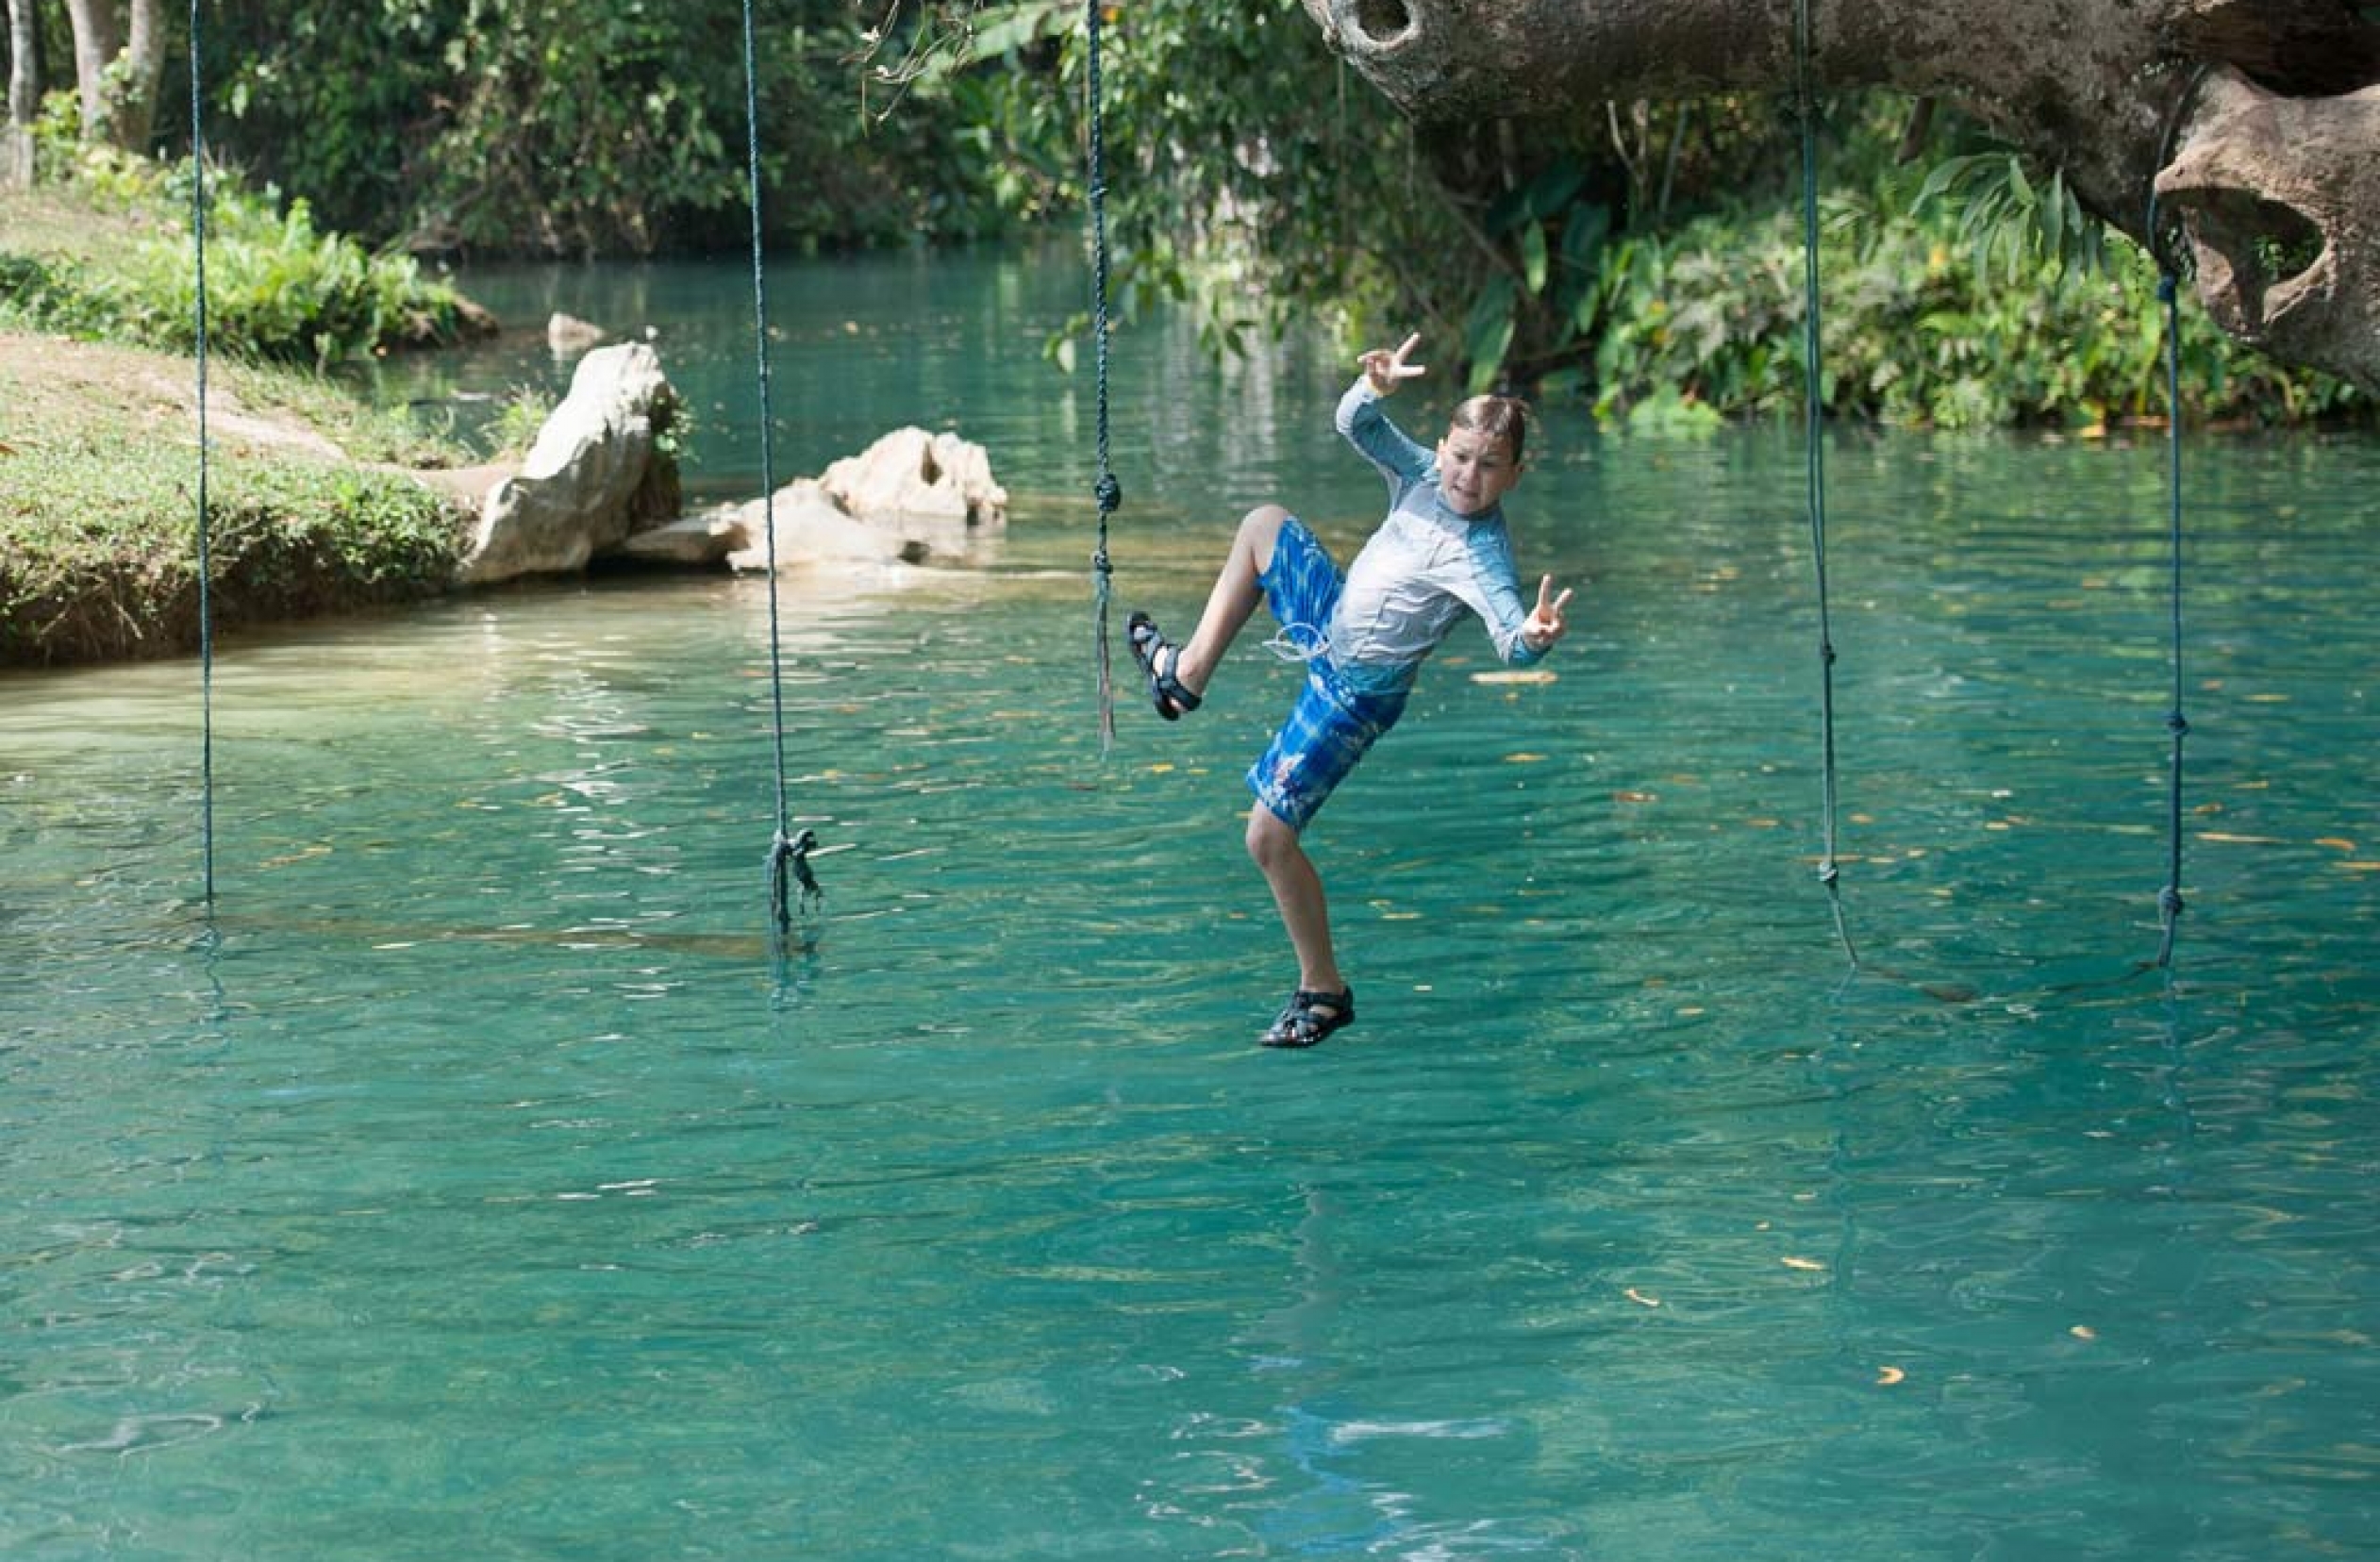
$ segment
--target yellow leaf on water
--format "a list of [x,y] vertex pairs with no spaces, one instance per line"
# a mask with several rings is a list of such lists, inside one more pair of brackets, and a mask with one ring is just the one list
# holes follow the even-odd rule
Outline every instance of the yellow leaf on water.
[[1171,762],[1157,762],[1149,767],[1150,773],[1159,774],[1173,773],[1175,769],[1175,765]]
[[1614,802],[1629,804],[1648,804],[1657,801],[1657,795],[1649,791],[1623,789],[1612,791],[1611,797]]
[[2097,1338],[2095,1330],[2087,1325],[2078,1324],[2070,1328],[2069,1332],[2072,1337],[2083,1340],[2093,1340]]
[[1541,754],[1526,752],[1520,752],[1506,755],[1506,763],[1529,764],[1543,762],[1547,756]]
[[1787,1255],[1780,1260],[1785,1266],[1799,1271],[1818,1272],[1824,1272],[1826,1266],[1821,1262],[1804,1257]]
[[2331,848],[2352,854],[2356,850],[2355,841],[2338,837],[2316,838],[2313,844]]
[[2214,843],[2270,845],[2287,844],[2283,840],[2272,837],[2216,831],[2201,831],[2197,837],[2200,840]]
[[1879,1368],[1876,1382],[1878,1386],[1892,1386],[1902,1383],[1906,1377],[1905,1371],[1895,1366],[1887,1365]]
[[1548,685],[1556,681],[1558,674],[1552,670],[1537,669],[1477,671],[1470,675],[1473,682],[1484,685]]
[[1648,1308],[1658,1308],[1661,1304],[1660,1299],[1647,1294],[1634,1288],[1629,1288],[1623,1293],[1628,1300]]

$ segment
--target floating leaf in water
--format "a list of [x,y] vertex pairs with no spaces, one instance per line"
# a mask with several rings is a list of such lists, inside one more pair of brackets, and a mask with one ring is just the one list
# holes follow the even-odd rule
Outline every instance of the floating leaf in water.
[[1623,789],[1615,790],[1611,794],[1612,801],[1627,804],[1650,804],[1657,801],[1657,795],[1652,792],[1635,789]]
[[1634,1288],[1629,1288],[1623,1293],[1627,1300],[1649,1308],[1658,1308],[1662,1304],[1658,1298],[1643,1292]]
[[1558,675],[1555,671],[1540,669],[1502,670],[1477,672],[1471,674],[1472,681],[1484,685],[1547,685],[1556,681]]
[[2070,1328],[2069,1334],[2075,1338],[2088,1341],[2097,1339],[2096,1331],[2088,1325],[2078,1324]]
[[2337,837],[2316,838],[2312,844],[2331,848],[2351,854],[2356,850],[2355,842],[2348,839]]
[[1520,752],[1506,755],[1506,763],[1527,764],[1543,762],[1547,756],[1541,754],[1527,752]]
[[1906,1372],[1896,1366],[1886,1365],[1879,1368],[1876,1382],[1878,1386],[1896,1386],[1906,1380]]
[[1787,1255],[1780,1260],[1785,1266],[1799,1271],[1816,1272],[1824,1272],[1826,1266],[1821,1262],[1804,1257]]

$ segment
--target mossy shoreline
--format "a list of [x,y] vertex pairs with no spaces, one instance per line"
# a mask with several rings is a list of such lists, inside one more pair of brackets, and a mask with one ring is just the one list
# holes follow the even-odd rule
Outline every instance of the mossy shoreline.
[[[0,667],[44,667],[189,654],[199,643],[196,391],[189,362],[142,350],[0,332],[0,403],[24,410],[0,440]],[[393,464],[342,442],[369,437],[369,412],[296,377],[244,366],[225,373],[210,390],[207,483],[211,622],[224,630],[451,591],[475,518],[458,474]]]

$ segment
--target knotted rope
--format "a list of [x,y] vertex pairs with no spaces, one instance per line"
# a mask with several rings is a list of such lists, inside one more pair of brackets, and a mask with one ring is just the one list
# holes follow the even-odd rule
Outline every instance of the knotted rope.
[[798,881],[804,910],[824,900],[823,892],[808,864],[807,855],[817,839],[807,827],[796,835],[791,829],[776,544],[774,518],[773,412],[762,215],[762,198],[756,31],[753,0],[743,0],[741,10],[747,123],[747,175],[756,352],[769,614],[769,655],[775,787],[775,827],[766,860],[769,900],[780,937],[791,928],[791,886]]
[[1807,500],[1818,617],[1822,760],[1822,852],[1818,876],[1827,892],[1833,922],[1846,957],[1856,969],[1860,961],[1850,936],[1839,887],[1837,823],[1839,791],[1834,690],[1836,650],[1832,641],[1828,587],[1823,440],[1823,398],[1817,172],[1817,111],[1810,80],[1810,0],[1796,0],[1794,42],[1796,102],[1801,132],[1803,229],[1805,258],[1806,455]]

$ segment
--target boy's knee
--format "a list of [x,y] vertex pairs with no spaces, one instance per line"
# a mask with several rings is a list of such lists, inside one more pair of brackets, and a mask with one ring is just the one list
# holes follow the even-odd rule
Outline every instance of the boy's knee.
[[1259,868],[1269,872],[1302,850],[1297,834],[1290,826],[1261,804],[1250,812],[1245,837],[1247,852]]
[[1242,519],[1238,533],[1240,541],[1257,573],[1260,575],[1269,570],[1273,550],[1282,527],[1290,518],[1290,513],[1280,505],[1267,504],[1250,510]]

